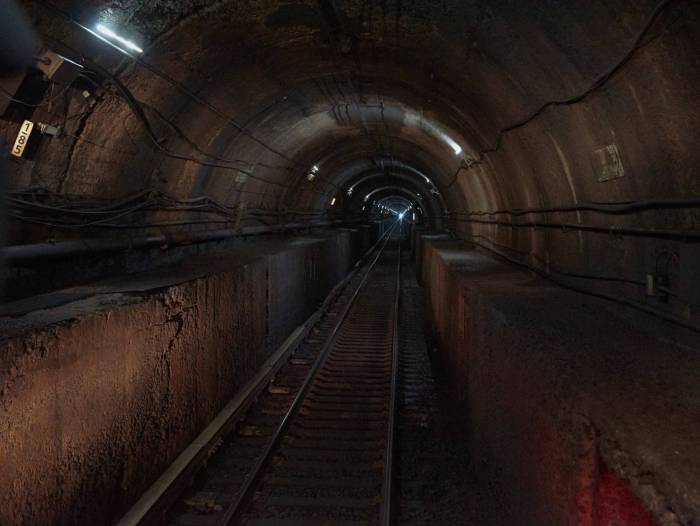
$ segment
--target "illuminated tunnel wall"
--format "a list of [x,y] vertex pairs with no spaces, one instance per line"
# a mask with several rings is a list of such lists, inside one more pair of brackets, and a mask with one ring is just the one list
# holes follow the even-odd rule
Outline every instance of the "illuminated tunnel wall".
[[[699,4],[688,0],[559,2],[473,1],[330,2],[226,1],[81,2],[64,0],[51,3],[28,1],[28,10],[44,44],[84,64],[85,69],[75,86],[51,85],[39,107],[16,105],[23,118],[61,126],[63,134],[43,137],[31,159],[14,160],[9,181],[15,201],[10,242],[15,244],[111,233],[128,223],[130,231],[206,229],[225,222],[252,225],[362,217],[362,196],[391,185],[414,195],[426,225],[452,233],[576,288],[628,299],[686,321],[694,320],[700,289],[690,263],[698,257],[698,150],[696,143],[699,115],[698,60],[693,43],[698,29]],[[128,209],[107,227],[79,217],[67,230],[47,210],[29,205],[39,188],[50,204],[119,202],[125,196],[147,191],[148,207]],[[100,22],[144,48],[130,58],[86,30]],[[644,295],[648,275],[666,284],[663,298]],[[204,215],[190,204],[215,201],[219,216]],[[4,138],[13,140],[21,120],[2,121]]]

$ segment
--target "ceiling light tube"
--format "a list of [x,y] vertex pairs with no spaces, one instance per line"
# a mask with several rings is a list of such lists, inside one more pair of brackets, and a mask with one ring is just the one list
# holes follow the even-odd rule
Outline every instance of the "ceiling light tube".
[[143,49],[138,46],[134,43],[118,35],[114,31],[107,27],[102,24],[97,24],[95,28],[97,32],[121,44],[130,50],[134,51],[138,53],[143,53]]

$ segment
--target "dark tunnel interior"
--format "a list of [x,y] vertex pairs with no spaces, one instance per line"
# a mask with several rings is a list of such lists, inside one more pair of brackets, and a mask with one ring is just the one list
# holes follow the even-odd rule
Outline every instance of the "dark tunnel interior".
[[[700,3],[696,0],[289,0],[5,0],[0,6],[0,420],[0,524],[439,524],[553,526],[700,526],[700,150]],[[363,381],[369,393],[387,383],[383,483],[359,499],[356,479],[338,496],[329,474],[310,489],[298,482],[304,468],[282,470],[304,449],[323,451],[329,441],[288,452],[333,373],[359,376],[369,339],[388,346]],[[227,451],[246,451],[256,443],[266,451],[254,475],[244,475],[240,491],[208,479]],[[288,397],[290,418],[281,420],[279,449],[257,443],[280,403],[274,396]],[[297,398],[278,385],[296,367],[310,367]],[[332,391],[333,417],[372,422]],[[148,507],[148,518],[133,515],[177,468],[179,473]],[[225,420],[229,435],[211,431],[205,448],[183,461],[216,422]],[[275,484],[298,477],[294,498],[286,502]],[[359,327],[373,335],[342,345]],[[220,499],[237,494],[235,511]]]

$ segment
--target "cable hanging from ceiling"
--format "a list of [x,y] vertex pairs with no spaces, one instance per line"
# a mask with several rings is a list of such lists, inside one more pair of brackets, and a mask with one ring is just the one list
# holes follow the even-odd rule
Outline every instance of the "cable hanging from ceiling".
[[[42,38],[46,39],[53,43],[64,47],[81,58],[91,69],[86,70],[80,77],[96,85],[96,82],[87,75],[92,74],[98,75],[106,80],[114,89],[114,94],[118,96],[128,105],[132,112],[144,129],[148,138],[158,152],[167,157],[179,160],[194,162],[203,166],[219,169],[236,171],[254,180],[267,184],[289,189],[290,185],[262,177],[253,173],[254,166],[249,162],[239,159],[229,159],[217,156],[204,151],[193,140],[189,138],[181,128],[157,109],[138,100],[117,76],[107,69],[83,56],[69,45],[48,35],[42,34]],[[172,151],[164,146],[162,139],[155,135],[152,124],[146,114],[145,108],[150,110],[182,140],[206,159],[201,159]],[[254,163],[259,166],[277,170],[286,170],[286,167],[275,167],[261,163]],[[327,197],[329,193],[313,188],[311,192]],[[254,193],[243,190],[239,190],[243,193]]]
[[647,19],[641,30],[637,34],[632,43],[620,59],[598,76],[588,87],[573,95],[544,102],[535,110],[510,125],[502,127],[497,133],[496,140],[494,146],[479,149],[477,159],[469,158],[462,162],[451,180],[443,189],[448,189],[455,184],[460,173],[484,162],[487,155],[498,152],[501,147],[506,134],[521,128],[533,121],[551,107],[575,105],[583,101],[606,85],[637,53],[644,45],[644,40],[665,10],[675,3],[680,3],[688,0],[662,0],[654,9]]
[[[254,174],[249,162],[238,159],[228,159],[210,154],[204,151],[193,141],[171,120],[166,117],[156,108],[139,101],[118,78],[109,71],[90,61],[83,59],[94,69],[99,71],[86,71],[79,77],[99,86],[88,74],[98,74],[107,79],[115,89],[114,93],[127,103],[153,145],[160,154],[173,159],[193,162],[208,167],[239,172],[249,178],[263,183],[288,189],[289,185],[276,181],[272,181]],[[172,151],[164,146],[161,139],[155,135],[152,125],[145,112],[144,107],[149,109],[182,140],[206,159],[201,159]],[[43,107],[67,92],[71,85],[66,85],[56,95],[38,103],[34,104],[14,98],[8,92],[0,88],[0,93],[7,97],[13,102],[29,107],[36,108],[41,107],[43,111],[55,116],[61,117]],[[64,132],[64,134],[78,140],[83,140],[92,145],[110,150],[112,149],[86,139]],[[46,35],[42,36],[67,47],[64,43],[57,41]],[[313,192],[326,196],[330,194],[314,189]],[[244,190],[238,190],[242,193],[255,193]],[[84,112],[79,115],[84,116],[88,112]],[[237,165],[246,165],[242,167]]]
[[[255,135],[244,126],[240,124],[232,117],[195,93],[181,82],[173,78],[153,65],[134,55],[125,53],[134,63],[140,66],[167,83],[176,88],[196,103],[208,110],[215,115],[224,120],[227,125],[231,126],[254,142],[293,165],[298,165],[296,162]],[[42,4],[69,22],[82,30],[94,35],[94,31],[82,24],[74,17],[48,0],[42,0]],[[107,40],[104,41],[123,52],[125,52]]]

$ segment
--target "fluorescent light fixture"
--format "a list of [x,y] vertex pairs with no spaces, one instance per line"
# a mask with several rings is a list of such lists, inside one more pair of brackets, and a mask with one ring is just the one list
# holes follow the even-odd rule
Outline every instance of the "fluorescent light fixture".
[[330,203],[330,206],[334,206],[334,205],[336,202],[336,197],[333,197]]
[[457,156],[463,153],[463,148],[442,129],[438,125],[427,119],[423,115],[419,115],[412,112],[408,112],[405,117],[406,122],[409,124],[415,125],[427,131],[432,135],[444,141],[454,152]]
[[120,36],[110,29],[102,24],[97,24],[95,28],[97,32],[121,44],[128,49],[134,51],[138,53],[143,53],[143,49],[138,46],[134,43]]
[[413,220],[415,223],[416,219],[416,214],[414,211],[413,216]]

